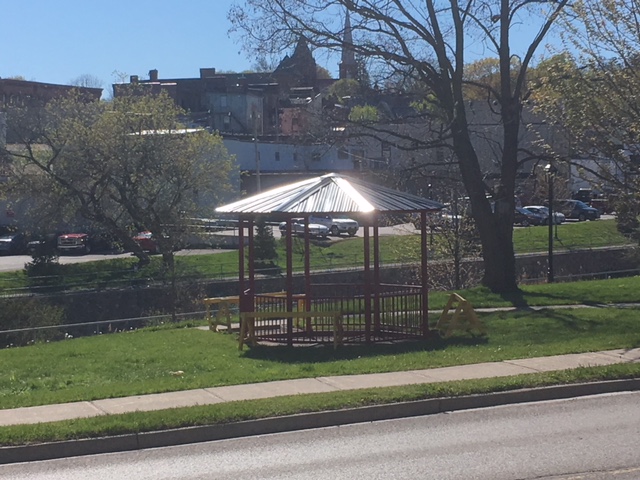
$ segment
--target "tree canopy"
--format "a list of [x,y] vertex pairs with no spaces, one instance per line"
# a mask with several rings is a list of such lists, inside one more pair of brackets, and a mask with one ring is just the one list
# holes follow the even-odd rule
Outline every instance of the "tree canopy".
[[[636,1],[620,0],[607,2],[584,0],[576,3],[571,17],[563,17],[563,23],[566,51],[539,65],[533,80],[536,86],[533,98],[537,108],[553,121],[561,124],[573,142],[572,149],[575,157],[593,159],[596,163],[603,160],[610,164],[614,162],[618,170],[629,170],[640,152],[640,100],[637,93],[640,86],[640,27],[637,22],[640,10]],[[616,177],[609,168],[598,168],[603,181],[625,188],[632,187],[627,183],[636,176]]]
[[219,136],[203,130],[198,131],[186,130],[178,121],[182,113],[168,96],[120,96],[109,102],[86,101],[79,93],[49,102],[43,109],[14,109],[9,112],[10,124],[20,144],[7,153],[11,163],[11,177],[4,187],[12,198],[30,198],[30,218],[41,227],[52,228],[61,224],[89,224],[107,231],[145,262],[148,257],[131,238],[138,230],[152,231],[167,262],[172,262],[172,252],[182,240],[194,218],[210,215],[217,203],[225,198],[232,189],[232,176],[236,171],[235,161],[226,151]]
[[[241,32],[247,51],[259,55],[277,51],[301,37],[314,47],[336,50],[351,49],[355,54],[367,59],[371,70],[390,78],[396,75],[409,77],[431,96],[434,108],[424,110],[425,122],[435,114],[443,126],[438,146],[447,145],[455,156],[461,177],[467,191],[483,248],[485,270],[483,283],[495,291],[516,290],[515,258],[512,244],[515,182],[520,163],[519,137],[523,104],[528,96],[526,74],[536,52],[559,15],[567,7],[568,0],[515,1],[511,0],[486,1],[428,0],[419,3],[408,0],[246,0],[243,4],[234,6],[229,14],[235,30]],[[481,91],[489,109],[499,115],[501,132],[494,160],[499,176],[493,185],[488,183],[485,171],[481,169],[478,149],[472,139],[468,108],[469,80],[475,89]],[[498,59],[490,77],[477,79],[467,76],[465,70],[471,51],[481,49]],[[524,21],[537,26],[522,51],[516,51],[511,40],[516,34],[521,45],[524,35],[519,24]],[[427,148],[434,143],[425,130],[414,134],[411,140],[417,147]],[[344,28],[347,12],[352,26],[351,35],[345,35]]]

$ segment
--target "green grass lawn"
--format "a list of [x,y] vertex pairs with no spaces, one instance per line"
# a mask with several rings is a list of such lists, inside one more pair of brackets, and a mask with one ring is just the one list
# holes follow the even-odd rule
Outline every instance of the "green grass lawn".
[[[630,244],[629,240],[617,231],[615,219],[608,219],[585,222],[566,222],[554,228],[554,238],[557,231],[557,236],[554,241],[554,248],[560,251]],[[518,228],[514,229],[514,248],[517,253],[526,253],[546,251],[548,247],[548,226],[536,226],[538,227]]]
[[297,414],[421,400],[430,398],[453,397],[555,385],[640,377],[640,364],[622,364],[602,367],[580,368],[574,370],[472,380],[326,393],[320,394],[288,396],[258,400],[232,402],[211,405],[146,412],[138,412],[65,421],[4,427],[0,428],[0,446],[20,445],[130,434],[205,425],[212,425]]
[[[640,277],[628,278],[525,287],[516,298],[500,297],[479,289],[460,292],[477,306],[542,305],[588,302],[601,307],[585,308],[502,311],[478,314],[489,332],[486,337],[460,335],[445,339],[387,345],[306,348],[256,347],[239,352],[236,336],[196,329],[189,325],[168,325],[129,332],[73,339],[0,350],[0,409],[181,390],[197,388],[298,378],[411,370],[510,359],[621,348],[640,348],[640,308],[621,308],[604,305],[621,301],[640,301]],[[633,377],[640,375],[640,365],[634,364],[483,380],[270,399],[155,412],[137,413],[46,424],[0,428],[0,445],[81,438],[225,422],[312,411],[412,400],[437,396],[470,394],[551,384]],[[435,293],[431,302],[434,307],[443,306],[446,294]],[[171,374],[178,370],[185,372],[180,377]]]
[[[481,313],[480,317],[487,327],[488,337],[458,337],[406,344],[344,347],[335,351],[330,348],[255,347],[239,353],[235,336],[173,325],[115,334],[81,338],[0,350],[0,364],[3,368],[0,384],[0,408],[7,408],[216,386],[305,377],[397,371],[538,356],[640,346],[640,309],[605,307],[534,311],[526,309],[508,312]],[[580,299],[580,292],[597,303],[606,303],[624,296],[625,291],[638,296],[638,278],[564,284],[568,298]],[[563,293],[553,295],[543,289],[529,287],[521,297],[539,305],[561,303]],[[482,290],[463,292],[466,297],[480,299]],[[493,303],[490,296],[482,304],[510,305],[505,298]],[[170,372],[180,370],[186,373],[176,378]]]
[[[255,347],[239,353],[235,336],[188,328],[167,328],[82,338],[52,343],[0,350],[0,363],[3,367],[3,374],[0,378],[0,409],[181,390],[197,388],[319,376],[357,374],[409,370],[541,356],[640,346],[640,311],[636,309],[589,309],[504,312],[479,315],[488,330],[488,337],[460,337],[407,344],[345,347],[335,351],[330,348]],[[170,372],[183,371],[184,375],[177,377]]]
[[[640,303],[640,276],[610,279],[530,285],[521,285],[519,292],[508,294],[496,294],[483,287],[478,287],[458,292],[476,308],[489,307],[503,307],[516,306],[520,307],[554,305],[602,305],[620,303]],[[430,309],[440,309],[444,307],[449,296],[448,292],[431,291],[429,298]]]

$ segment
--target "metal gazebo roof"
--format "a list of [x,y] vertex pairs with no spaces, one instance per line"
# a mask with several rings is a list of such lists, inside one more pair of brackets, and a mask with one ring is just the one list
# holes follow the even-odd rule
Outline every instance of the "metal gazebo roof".
[[216,213],[235,214],[247,214],[292,213],[296,214],[327,213],[411,212],[440,210],[444,206],[437,202],[414,195],[398,191],[334,173],[324,175],[275,188],[235,202],[216,208]]

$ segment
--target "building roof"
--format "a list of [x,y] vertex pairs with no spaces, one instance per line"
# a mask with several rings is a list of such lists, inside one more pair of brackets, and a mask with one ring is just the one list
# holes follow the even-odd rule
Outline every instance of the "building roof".
[[340,214],[431,211],[435,211],[445,207],[440,203],[414,195],[394,190],[335,173],[325,175],[278,187],[218,208],[216,213],[233,214],[301,214],[324,213]]

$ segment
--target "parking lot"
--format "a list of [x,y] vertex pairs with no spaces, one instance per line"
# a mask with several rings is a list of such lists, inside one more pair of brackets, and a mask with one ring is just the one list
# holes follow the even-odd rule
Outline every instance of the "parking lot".
[[[85,255],[66,255],[60,256],[59,260],[61,264],[66,264],[87,262],[118,258],[129,258],[133,255],[130,253],[93,253]],[[25,264],[31,261],[32,257],[28,255],[10,255],[8,256],[0,256],[0,272],[13,271],[23,269]],[[407,235],[419,233],[411,223],[379,228],[380,235]],[[186,249],[176,252],[177,256],[186,255],[193,255],[214,254],[227,251],[223,249]],[[237,236],[237,229],[223,232],[222,235]],[[279,229],[274,226],[273,231],[275,239],[281,237]],[[601,219],[609,219],[614,218],[614,215],[603,215]],[[357,236],[363,237],[363,231],[361,227],[358,231]],[[516,227],[519,228],[543,228],[541,227]],[[336,241],[337,237],[327,237]],[[340,238],[348,238],[346,235]]]
[[[62,264],[67,264],[88,262],[119,258],[129,258],[133,255],[130,253],[93,253],[84,255],[61,255],[58,260]],[[5,256],[0,256],[0,272],[14,271],[23,269],[25,264],[33,260],[30,255],[7,255]],[[380,235],[398,235],[413,234],[417,233],[412,224],[406,224],[389,227],[380,227]],[[214,254],[229,251],[222,249],[186,249],[176,252],[176,256],[191,255]],[[237,229],[222,232],[223,235],[233,236],[237,236]],[[274,238],[280,238],[281,234],[276,226],[273,230]],[[363,232],[361,228],[356,236],[363,236]],[[337,237],[328,237],[331,239],[337,239]],[[340,238],[348,238],[346,235]]]

